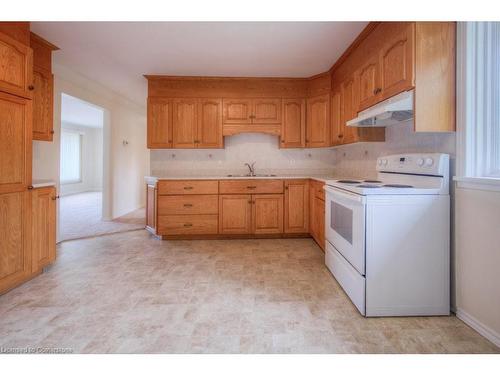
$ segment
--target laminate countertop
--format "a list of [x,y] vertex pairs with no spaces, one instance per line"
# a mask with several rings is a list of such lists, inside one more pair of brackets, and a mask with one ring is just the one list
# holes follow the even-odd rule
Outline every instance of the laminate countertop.
[[154,185],[157,181],[166,180],[234,180],[232,179],[240,180],[253,179],[251,180],[268,179],[313,179],[318,181],[325,182],[332,179],[338,179],[341,177],[332,175],[328,176],[322,175],[272,175],[249,177],[251,176],[230,176],[224,175],[222,176],[168,176],[164,177],[152,176],[145,176],[145,180],[147,184]]

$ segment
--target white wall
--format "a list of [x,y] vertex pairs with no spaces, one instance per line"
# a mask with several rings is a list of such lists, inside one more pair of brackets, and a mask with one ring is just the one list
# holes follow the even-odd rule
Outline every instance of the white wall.
[[[146,97],[143,105],[137,104],[102,86],[98,83],[84,77],[63,66],[55,64],[53,68],[55,77],[54,84],[54,142],[34,142],[33,159],[33,179],[49,179],[59,182],[59,160],[61,117],[61,93],[66,93],[96,105],[105,109],[104,134],[104,167],[103,192],[109,199],[109,205],[103,209],[103,215],[108,218],[116,218],[145,205],[145,188],[143,176],[149,173],[149,151],[146,146]],[[130,145],[124,146],[122,140],[128,140]]]
[[303,174],[328,174],[333,171],[334,149],[278,149],[278,137],[264,134],[241,134],[233,136],[225,137],[225,149],[187,150],[151,150],[151,174],[157,176],[180,175],[223,175],[231,173],[247,173],[248,170],[243,163],[255,161],[256,173]]
[[63,123],[61,128],[80,133],[82,136],[82,148],[81,153],[82,157],[81,166],[81,181],[75,183],[61,184],[60,189],[60,195],[64,195],[73,194],[90,191],[102,191],[103,185],[103,128],[95,128],[67,123]]

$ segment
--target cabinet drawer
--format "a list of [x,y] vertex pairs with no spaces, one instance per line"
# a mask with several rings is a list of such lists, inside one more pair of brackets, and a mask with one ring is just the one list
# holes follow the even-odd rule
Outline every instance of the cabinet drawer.
[[166,216],[158,216],[158,235],[200,234],[217,234],[218,228],[218,215],[170,215]]
[[171,196],[160,196],[158,199],[158,215],[162,216],[167,215],[212,214],[218,214],[218,195],[173,195]]
[[254,180],[250,179],[248,180],[220,180],[220,194],[279,194],[283,193],[283,180]]
[[205,194],[218,194],[218,180],[177,180],[173,181],[169,180],[162,180],[164,181],[159,181],[157,186],[158,190],[158,195],[177,195],[192,194],[196,195]]
[[311,186],[312,190],[313,189],[315,197],[316,197],[322,200],[325,200],[325,192],[323,188],[324,184],[323,182],[317,181],[313,181],[313,183]]

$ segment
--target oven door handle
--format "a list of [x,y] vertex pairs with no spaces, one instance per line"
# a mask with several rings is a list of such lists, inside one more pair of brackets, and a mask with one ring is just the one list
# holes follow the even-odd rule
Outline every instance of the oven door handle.
[[364,196],[353,193],[325,185],[324,188],[327,193],[338,197],[343,200],[346,200],[353,201],[361,203],[365,203],[366,198]]

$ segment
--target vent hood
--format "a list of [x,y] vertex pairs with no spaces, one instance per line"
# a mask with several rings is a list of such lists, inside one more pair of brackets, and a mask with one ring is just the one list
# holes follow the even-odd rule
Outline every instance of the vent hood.
[[347,126],[358,127],[383,127],[397,124],[412,119],[414,115],[413,104],[413,89],[396,95],[361,112],[359,112],[357,117],[347,122]]

